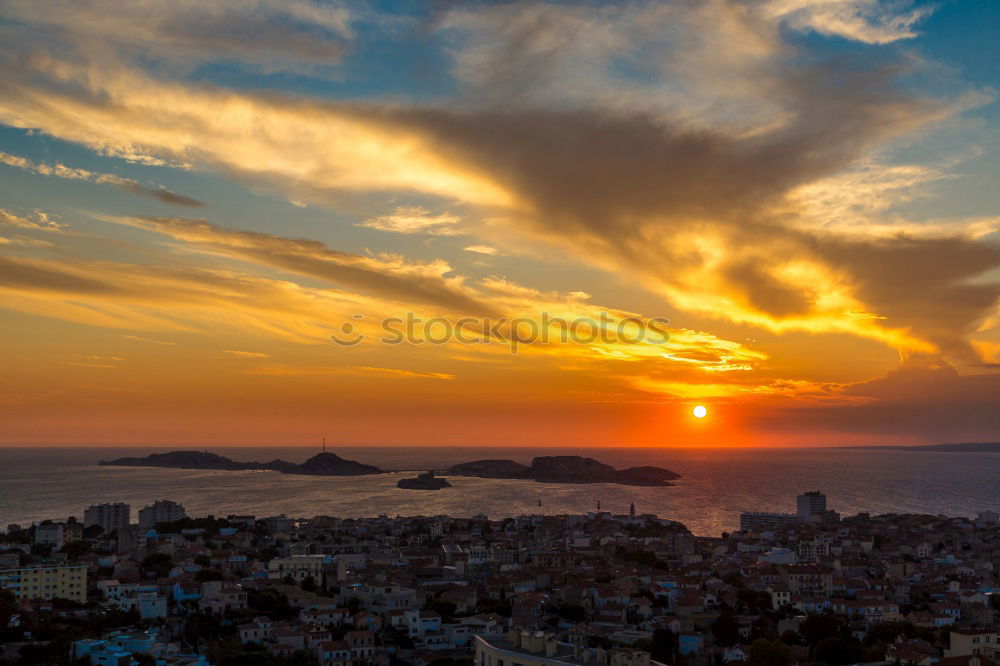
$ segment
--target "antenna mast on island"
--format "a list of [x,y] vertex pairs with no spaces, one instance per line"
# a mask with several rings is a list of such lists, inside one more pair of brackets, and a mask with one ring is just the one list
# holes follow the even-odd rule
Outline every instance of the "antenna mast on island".
[[325,454],[326,451],[326,437],[324,434],[323,438],[322,449]]

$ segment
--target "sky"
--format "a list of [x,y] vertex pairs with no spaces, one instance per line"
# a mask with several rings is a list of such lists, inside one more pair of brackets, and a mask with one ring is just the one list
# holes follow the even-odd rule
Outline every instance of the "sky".
[[1000,48],[1000,4],[989,0],[686,0],[618,2],[341,2],[301,0],[5,0],[0,15],[0,445],[181,445],[364,444],[560,446],[814,446],[1000,440]]

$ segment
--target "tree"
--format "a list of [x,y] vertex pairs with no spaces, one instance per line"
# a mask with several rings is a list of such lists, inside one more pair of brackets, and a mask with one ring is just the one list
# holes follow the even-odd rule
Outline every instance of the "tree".
[[197,582],[220,581],[224,580],[225,576],[224,572],[218,569],[200,569],[195,572],[194,578]]
[[317,663],[316,656],[311,652],[304,650],[297,650],[288,657],[286,664],[289,666],[312,666]]
[[573,604],[561,604],[556,607],[556,613],[562,618],[570,622],[577,623],[583,622],[586,617],[586,613],[584,607]]
[[740,638],[739,633],[740,626],[738,621],[735,616],[730,613],[722,613],[711,625],[711,630],[714,638],[717,645],[732,646],[738,643]]
[[760,591],[744,587],[740,587],[737,592],[737,599],[741,603],[752,613],[763,613],[772,611],[772,602],[770,594],[765,591]]
[[275,590],[271,589],[265,589],[258,592],[253,590],[248,590],[248,606],[259,614],[267,616],[275,620],[285,620],[290,619],[298,614],[296,610],[290,606],[286,597]]
[[83,531],[83,536],[86,538],[94,538],[98,537],[103,534],[105,530],[101,525],[97,524],[86,526]]
[[456,612],[457,606],[455,603],[440,599],[433,599],[428,605],[429,610],[435,611],[444,618],[452,618]]
[[907,623],[897,622],[883,622],[872,625],[868,630],[864,638],[863,644],[866,646],[873,646],[881,643],[888,644],[893,643],[900,634],[907,633]]
[[759,639],[751,645],[749,659],[749,666],[790,666],[793,661],[792,653],[787,646],[779,642],[766,639]]
[[860,645],[856,640],[849,639],[838,636],[832,636],[822,640],[816,644],[814,651],[814,660],[823,662],[832,666],[840,666],[844,664],[859,662],[863,657]]
[[773,640],[778,638],[777,630],[777,626],[773,620],[766,615],[761,615],[751,622],[751,631],[753,639],[761,638],[765,638]]
[[787,645],[802,645],[803,641],[801,636],[795,630],[787,630],[780,636],[779,641]]
[[160,578],[168,576],[173,564],[172,558],[169,554],[156,552],[149,555],[141,562],[141,569],[153,572],[155,576]]
[[70,560],[76,560],[83,555],[91,551],[91,547],[89,542],[84,540],[79,540],[77,541],[72,541],[67,543],[61,548],[61,552],[65,553]]
[[652,646],[650,650],[652,659],[662,663],[670,663],[675,661],[675,657],[678,647],[678,640],[676,635],[668,629],[664,628],[660,628],[653,631]]
[[311,592],[316,590],[317,585],[314,576],[306,576],[301,582],[301,588],[305,591]]
[[814,646],[822,640],[836,635],[839,630],[839,621],[833,615],[825,614],[810,614],[806,618],[800,625],[799,632],[805,639],[810,646]]
[[13,639],[13,636],[4,636],[4,632],[8,625],[9,618],[18,613],[18,608],[17,599],[13,593],[6,589],[0,589],[0,642],[6,638]]
[[723,577],[723,581],[727,584],[733,587],[738,588],[743,587],[743,582],[742,577],[738,571],[734,571],[727,574]]

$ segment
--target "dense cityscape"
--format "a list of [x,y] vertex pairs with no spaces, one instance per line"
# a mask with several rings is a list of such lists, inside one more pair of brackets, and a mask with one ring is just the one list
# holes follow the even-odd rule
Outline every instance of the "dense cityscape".
[[0,615],[4,659],[13,664],[88,664],[95,666],[294,664],[325,666],[417,664],[654,666],[658,664],[713,666],[743,661],[752,666],[876,664],[911,666],[994,666],[1000,651],[1000,515],[984,511],[975,519],[926,515],[838,516],[818,490],[799,495],[795,514],[744,512],[739,530],[716,537],[694,536],[682,524],[629,507],[620,513],[599,510],[579,515],[526,515],[506,518],[426,516],[355,519],[244,515],[189,517],[179,503],[161,499],[139,510],[136,524],[126,503],[98,504],[85,509],[82,518],[9,526],[0,543]]

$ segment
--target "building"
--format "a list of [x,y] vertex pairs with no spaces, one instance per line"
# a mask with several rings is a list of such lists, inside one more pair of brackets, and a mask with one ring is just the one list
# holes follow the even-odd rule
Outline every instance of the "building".
[[797,556],[795,552],[788,548],[780,547],[775,547],[757,557],[759,562],[771,564],[794,564],[797,560]]
[[951,628],[949,635],[949,649],[946,656],[953,657],[979,655],[995,660],[1000,660],[1000,626],[988,626],[976,628]]
[[827,509],[827,500],[826,496],[818,491],[810,491],[797,496],[797,513],[802,521],[808,521],[811,515],[824,513]]
[[126,528],[119,530],[117,534],[117,552],[129,554],[134,560],[139,561],[145,557],[148,543],[150,537],[148,529],[141,528],[137,525],[131,525]]
[[177,521],[187,517],[183,506],[175,502],[168,500],[157,500],[151,505],[145,507],[139,511],[138,518],[138,523],[141,528],[146,529],[152,528],[159,523],[165,523]]
[[803,522],[818,523],[827,525],[838,523],[840,518],[838,513],[834,510],[828,509],[826,496],[818,491],[810,491],[797,496],[797,513]]
[[190,666],[210,666],[206,656],[189,653],[178,643],[169,642],[154,629],[144,631],[113,631],[101,639],[84,639],[73,642],[70,654],[71,659],[84,661],[92,666],[130,666],[139,662],[134,657],[138,655],[145,655],[149,658],[142,663],[151,663]]
[[740,517],[740,530],[749,531],[773,530],[805,523],[832,524],[837,523],[840,517],[838,513],[827,508],[827,497],[819,491],[809,491],[797,496],[796,501],[796,513],[781,513],[754,511],[744,511]]
[[146,620],[167,617],[168,607],[168,598],[159,592],[156,585],[147,585],[131,584],[127,586],[122,585],[117,600],[119,607],[126,612],[133,611],[137,613],[141,619]]
[[298,585],[307,578],[312,578],[317,585],[323,586],[325,582],[324,575],[324,565],[332,561],[326,555],[297,555],[292,557],[282,558],[274,558],[268,564],[268,577],[274,579],[283,579],[287,576],[291,576]]
[[114,645],[109,644],[108,641],[97,639],[86,639],[76,641],[72,644],[71,657],[74,661],[86,659],[91,666],[130,666],[132,662],[132,654],[126,650]]
[[768,512],[752,511],[744,511],[740,517],[740,530],[749,531],[758,531],[775,529],[788,526],[801,524],[802,520],[798,514]]
[[55,523],[39,524],[35,527],[34,540],[36,544],[51,546],[55,550],[59,549],[64,545],[63,525]]
[[83,524],[76,521],[72,516],[67,522],[62,524],[63,536],[63,540],[64,544],[74,541],[78,541],[83,539]]
[[130,523],[130,505],[123,503],[106,503],[89,506],[84,513],[84,526],[100,525],[106,533],[127,527]]
[[610,649],[586,648],[558,641],[554,634],[539,631],[511,630],[505,638],[493,638],[489,640],[479,635],[475,636],[475,666],[591,666],[660,666],[658,662],[652,661],[648,652],[627,648]]
[[282,513],[281,515],[268,517],[264,518],[264,522],[266,531],[269,535],[273,535],[287,532],[291,530],[293,525],[293,520]]
[[83,565],[39,565],[27,567],[0,570],[0,589],[8,589],[19,599],[38,599],[47,600],[59,598],[85,603],[87,594],[87,567]]

